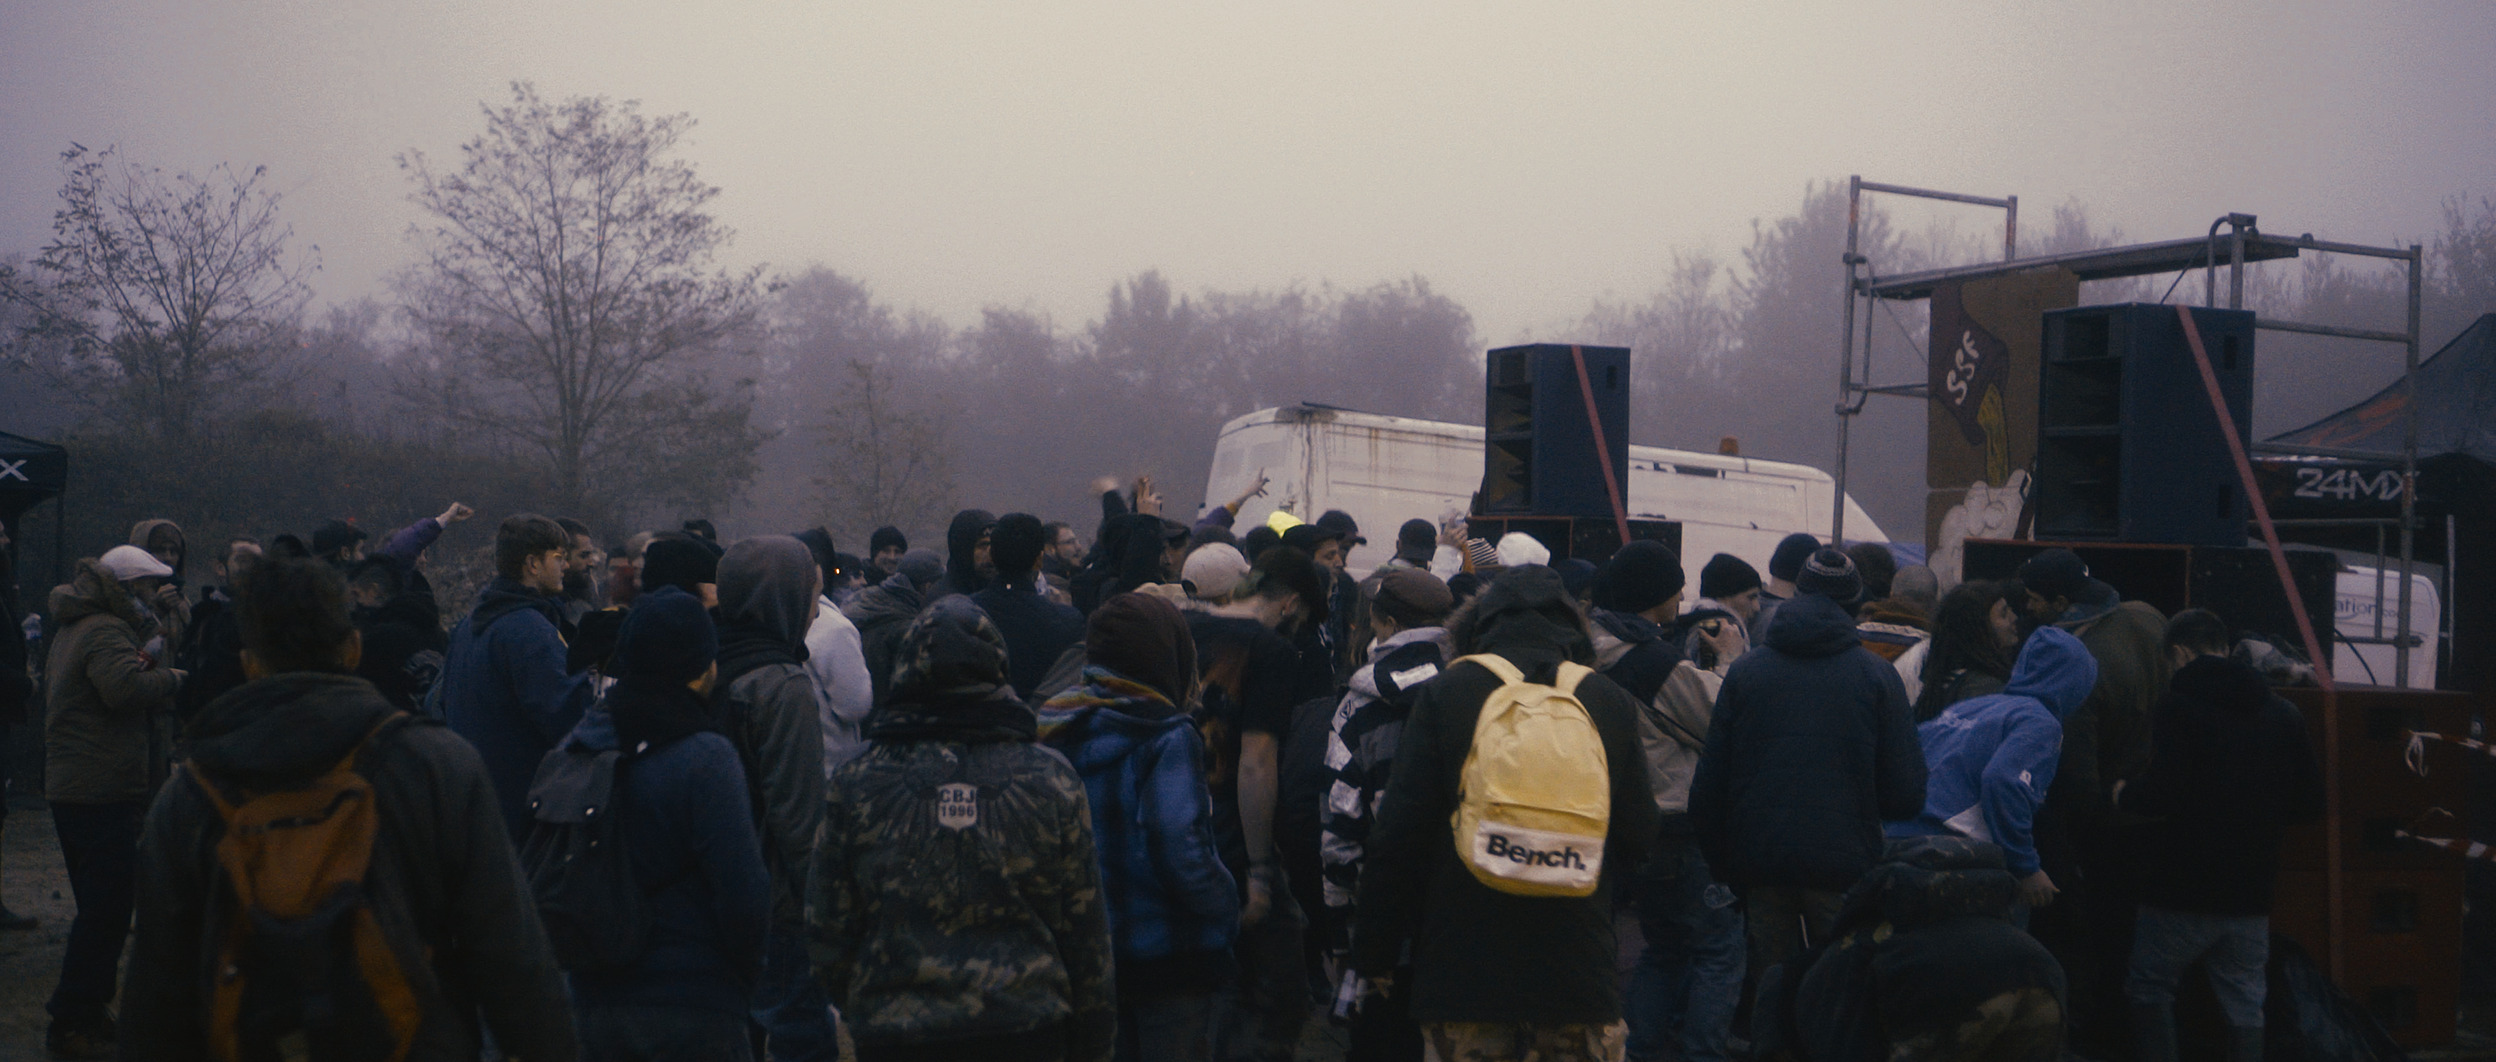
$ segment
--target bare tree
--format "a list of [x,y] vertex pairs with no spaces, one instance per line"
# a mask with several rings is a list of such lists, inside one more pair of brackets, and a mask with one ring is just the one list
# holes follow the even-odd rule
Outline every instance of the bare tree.
[[462,146],[459,167],[440,171],[419,151],[397,158],[430,222],[412,229],[423,259],[397,279],[404,310],[429,348],[435,373],[412,391],[454,422],[506,440],[542,458],[560,505],[573,512],[613,511],[628,499],[699,506],[722,503],[752,477],[760,434],[750,425],[751,385],[715,387],[706,370],[722,356],[743,356],[755,340],[761,270],[732,273],[712,267],[733,233],[705,210],[718,191],[673,153],[694,122],[685,114],[645,118],[635,102],[586,97],[547,102],[527,82],[516,82],[508,106],[482,106],[487,131]]
[[0,297],[22,308],[16,334],[0,338],[13,358],[50,378],[62,392],[157,438],[178,442],[191,436],[210,415],[247,402],[255,385],[269,382],[282,354],[285,336],[310,294],[303,279],[317,268],[317,253],[289,260],[290,227],[279,220],[279,196],[261,186],[265,167],[242,173],[220,163],[206,178],[129,165],[111,147],[99,152],[74,144],[60,156],[64,177],[51,240],[26,273],[0,267]]
[[822,429],[823,465],[816,478],[824,510],[832,515],[826,525],[839,541],[863,541],[872,529],[889,524],[914,530],[942,526],[954,493],[954,454],[944,417],[911,401],[901,390],[894,367],[854,357],[841,367],[847,384],[827,410],[829,416]]
[[2476,320],[2479,315],[2496,312],[2496,199],[2480,198],[2473,209],[2466,199],[2456,196],[2443,203],[2444,233],[2434,239],[2431,247],[2433,267],[2429,279],[2427,344],[2439,344]]

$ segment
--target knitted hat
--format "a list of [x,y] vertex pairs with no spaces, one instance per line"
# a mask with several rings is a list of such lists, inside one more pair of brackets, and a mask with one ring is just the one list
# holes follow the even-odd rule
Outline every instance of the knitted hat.
[[1151,594],[1125,593],[1111,597],[1096,609],[1087,622],[1085,645],[1087,661],[1157,689],[1175,705],[1184,705],[1196,673],[1196,650],[1185,615],[1167,601]]
[[1799,573],[1805,564],[1821,546],[1819,540],[1807,533],[1797,532],[1788,535],[1780,541],[1772,554],[1768,568],[1769,577],[1791,581],[1799,581]]
[[896,527],[886,526],[877,528],[871,535],[869,542],[869,554],[879,553],[889,548],[907,551],[908,543],[903,533]]
[[1650,540],[1635,540],[1621,547],[1606,563],[1597,578],[1594,599],[1595,606],[1616,612],[1641,613],[1661,606],[1684,588],[1686,579],[1678,557],[1668,545]]
[[621,623],[609,666],[618,679],[639,678],[672,685],[682,685],[703,674],[715,660],[718,646],[716,630],[700,599],[671,584],[639,596]]
[[1189,554],[1183,568],[1182,579],[1193,586],[1196,597],[1208,600],[1222,598],[1232,593],[1251,566],[1239,550],[1229,545],[1215,543],[1202,546]]
[[655,540],[645,549],[640,574],[640,587],[645,594],[662,587],[672,586],[692,593],[700,583],[717,583],[718,553],[705,544],[688,537],[671,537]]
[[131,545],[120,545],[105,552],[97,561],[97,566],[114,579],[123,582],[148,577],[171,577],[174,573],[171,568],[140,547]]
[[1386,570],[1363,587],[1374,608],[1407,629],[1442,625],[1455,606],[1455,597],[1446,584],[1425,570],[1408,568]]
[[1757,571],[1745,561],[1730,554],[1718,553],[1709,560],[1701,571],[1700,597],[1720,601],[1762,587],[1762,581]]
[[1547,565],[1551,558],[1551,551],[1538,540],[1521,531],[1512,531],[1503,536],[1497,543],[1496,551],[1500,565],[1504,567],[1515,567],[1529,565]]
[[1820,595],[1843,605],[1852,604],[1861,598],[1863,590],[1861,578],[1852,560],[1843,551],[1822,547],[1811,554],[1794,580],[1799,593]]

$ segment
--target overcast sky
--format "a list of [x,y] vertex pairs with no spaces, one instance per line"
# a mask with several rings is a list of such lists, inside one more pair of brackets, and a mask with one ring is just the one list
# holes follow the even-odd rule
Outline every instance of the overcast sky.
[[266,164],[300,240],[322,248],[321,300],[381,293],[381,278],[406,260],[407,188],[391,157],[410,148],[449,158],[512,79],[534,79],[547,97],[603,93],[699,120],[686,153],[723,192],[717,211],[741,233],[730,264],[829,265],[867,280],[884,299],[965,323],[987,302],[1037,306],[1072,327],[1097,314],[1114,279],[1157,266],[1185,291],[1327,280],[1355,286],[1418,272],[1474,311],[1486,341],[1547,334],[1598,295],[1649,290],[1675,248],[1739,255],[1752,220],[1793,211],[1807,181],[1859,173],[1870,179],[2022,198],[2037,219],[2070,196],[2140,240],[2194,235],[2226,210],[2258,213],[2266,231],[2372,242],[2430,238],[2444,196],[2496,196],[2496,3],[2439,3],[1460,3],[1082,3],[237,0],[9,0],[0,6],[0,252],[30,252],[45,239],[59,178],[55,154],[72,140],[171,168]]

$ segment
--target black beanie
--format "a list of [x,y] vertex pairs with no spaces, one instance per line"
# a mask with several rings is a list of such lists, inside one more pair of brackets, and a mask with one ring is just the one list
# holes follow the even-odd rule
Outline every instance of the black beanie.
[[682,685],[702,675],[715,660],[718,646],[716,630],[700,599],[670,584],[639,596],[621,623],[610,666],[618,679],[637,678],[673,685]]
[[2043,551],[2027,559],[2016,569],[2016,577],[2024,587],[2049,600],[2058,597],[2078,601],[2088,589],[2092,574],[2084,561],[2071,549],[2058,547]]
[[1853,561],[1844,551],[1822,548],[1812,554],[1795,579],[1798,593],[1824,596],[1842,605],[1851,605],[1861,598],[1864,585]]
[[1650,540],[1637,540],[1624,545],[1603,566],[1596,578],[1593,601],[1597,607],[1616,612],[1639,613],[1658,607],[1684,588],[1686,580],[1678,557],[1668,545]]
[[1763,586],[1759,573],[1745,561],[1730,554],[1718,553],[1713,556],[1701,570],[1700,597],[1720,601]]
[[640,574],[640,587],[646,593],[669,585],[695,594],[698,584],[717,582],[716,570],[719,554],[706,544],[687,537],[655,539],[646,547]]
[[1780,541],[1772,554],[1768,568],[1768,576],[1788,581],[1797,581],[1800,572],[1806,563],[1820,547],[1820,541],[1808,533],[1797,532],[1788,535]]
[[898,528],[891,526],[884,526],[872,531],[869,542],[869,555],[879,553],[888,548],[906,551],[909,547],[905,536]]

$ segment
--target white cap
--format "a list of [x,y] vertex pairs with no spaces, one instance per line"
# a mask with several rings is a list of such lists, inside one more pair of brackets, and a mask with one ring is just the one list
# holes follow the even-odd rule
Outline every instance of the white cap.
[[1547,565],[1551,558],[1551,551],[1535,538],[1523,532],[1513,531],[1503,536],[1497,544],[1496,551],[1500,564],[1505,567],[1514,567],[1526,565]]
[[1208,600],[1220,598],[1232,593],[1251,567],[1237,548],[1218,542],[1205,545],[1188,554],[1181,577],[1194,586],[1197,598]]
[[121,545],[105,552],[97,562],[99,567],[118,581],[126,582],[145,577],[169,577],[175,574],[171,568],[143,549],[132,545]]

